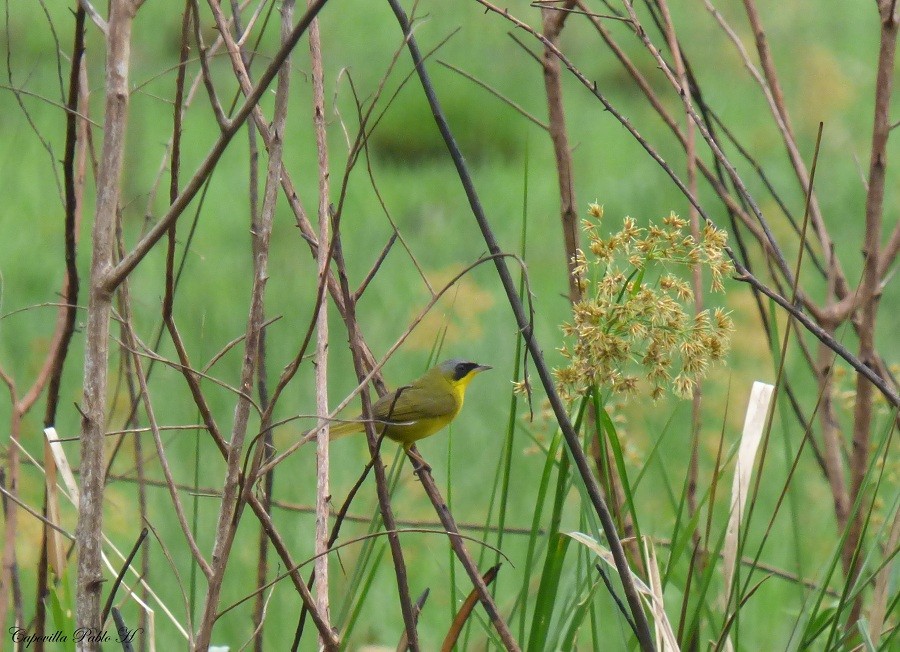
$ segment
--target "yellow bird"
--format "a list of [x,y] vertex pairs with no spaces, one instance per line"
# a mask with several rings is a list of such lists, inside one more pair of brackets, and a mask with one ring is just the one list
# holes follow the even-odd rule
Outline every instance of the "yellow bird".
[[[439,364],[411,383],[381,397],[372,407],[372,416],[377,432],[400,444],[408,451],[417,441],[435,434],[450,423],[457,415],[462,407],[467,386],[475,375],[492,367],[460,359],[450,359]],[[336,425],[330,429],[330,439],[334,440],[351,434],[364,431],[364,418],[362,414],[357,420]]]

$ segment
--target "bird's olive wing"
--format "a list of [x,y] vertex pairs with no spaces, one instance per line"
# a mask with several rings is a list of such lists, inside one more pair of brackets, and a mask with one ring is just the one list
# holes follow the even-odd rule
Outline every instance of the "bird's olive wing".
[[427,390],[414,385],[400,388],[396,392],[392,392],[379,399],[373,407],[373,414],[376,419],[394,422],[411,422],[426,418],[434,418],[453,414],[457,407],[454,397],[450,392],[437,392],[433,390]]

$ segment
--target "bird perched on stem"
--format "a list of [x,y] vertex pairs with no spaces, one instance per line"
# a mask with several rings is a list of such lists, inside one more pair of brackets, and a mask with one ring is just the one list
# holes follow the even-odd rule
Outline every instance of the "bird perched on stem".
[[[417,441],[433,435],[445,427],[456,417],[463,405],[466,388],[475,375],[492,367],[460,359],[450,359],[437,365],[413,382],[383,396],[372,405],[371,416],[377,433],[402,445],[407,452]],[[358,419],[332,426],[329,439],[333,440],[365,430],[365,418],[361,415]],[[415,454],[411,453],[427,469],[427,463]]]

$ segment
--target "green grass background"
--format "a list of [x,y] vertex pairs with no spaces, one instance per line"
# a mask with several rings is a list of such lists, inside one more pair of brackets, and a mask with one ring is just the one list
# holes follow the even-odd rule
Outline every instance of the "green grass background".
[[[467,80],[436,64],[437,58],[461,67],[545,119],[541,70],[507,35],[511,25],[471,3],[421,3],[416,35],[425,51],[458,29],[428,65],[502,248],[517,252],[528,176],[526,263],[536,309],[536,333],[551,364],[561,364],[559,324],[567,318],[566,282],[553,154],[546,134]],[[65,2],[46,7],[59,36],[60,55],[39,6],[10,2],[2,48],[11,65],[5,84],[37,94],[21,97],[33,129],[9,88],[0,89],[0,282],[0,362],[24,392],[45,357],[56,309],[39,305],[57,300],[63,270],[62,205],[58,188],[64,131],[58,64],[66,71],[73,22]],[[819,199],[849,279],[859,278],[863,209],[878,23],[871,7],[816,11],[768,1],[760,5],[804,156],[809,159],[818,122],[826,123],[818,177]],[[507,417],[516,328],[494,270],[483,264],[448,294],[385,367],[386,378],[399,385],[424,371],[435,339],[446,329],[441,357],[465,356],[496,368],[474,381],[464,411],[449,431],[420,445],[459,521],[484,522]],[[431,282],[439,286],[485,250],[419,87],[409,83],[400,92],[371,139],[376,183],[393,219]],[[251,277],[246,134],[237,135],[213,175],[177,294],[175,316],[198,367],[244,330]],[[687,202],[632,138],[572,77],[565,77],[566,115],[575,161],[576,196],[582,213],[590,200],[605,204],[607,220],[660,218],[672,210],[687,215]],[[122,200],[125,241],[130,244],[166,206],[166,182],[148,208],[148,196],[168,138],[180,18],[170,3],[148,2],[135,22],[130,123]],[[802,213],[802,197],[759,92],[709,16],[696,6],[672,7],[684,46],[709,102],[749,145],[795,213]],[[334,198],[347,153],[340,121],[353,133],[356,121],[347,73],[363,98],[370,97],[402,37],[386,3],[334,0],[321,14]],[[640,399],[621,409],[631,469],[635,474],[658,437],[665,438],[636,495],[643,532],[668,537],[688,463],[689,405]],[[737,330],[728,368],[716,370],[706,385],[700,486],[709,481],[719,433],[736,442],[751,382],[775,379],[769,350],[747,286],[731,281],[722,300],[733,311]],[[267,330],[269,383],[293,356],[311,318],[316,266],[281,198],[272,239],[266,314],[282,318]],[[762,556],[765,561],[815,578],[836,540],[829,490],[809,455],[805,455],[791,503],[776,524],[775,541]],[[570,19],[561,44],[590,78],[680,172],[684,163],[667,132],[588,25]],[[399,244],[393,250],[357,307],[363,334],[377,355],[386,350],[428,299],[427,289]],[[409,533],[403,537],[413,595],[433,589],[419,624],[425,649],[436,649],[467,583],[449,588],[451,558],[444,537]],[[353,284],[359,283],[392,231],[361,165],[352,174],[341,226]],[[302,42],[293,60],[292,95],[285,158],[307,210],[314,210],[317,188],[307,46]],[[544,461],[532,438],[545,442],[553,435],[537,392],[534,423],[520,403],[507,523],[528,528],[533,514],[536,482]],[[765,584],[746,608],[739,641],[744,649],[776,649],[785,642],[804,595],[797,587],[776,579]],[[164,490],[150,490],[149,520],[175,557],[171,569],[152,540],[152,584],[185,622],[178,580],[186,583],[191,563]],[[395,644],[402,627],[391,566],[381,566],[348,645]],[[140,335],[150,343],[159,325],[165,248],[157,246],[129,280]],[[161,424],[195,423],[199,420],[179,373],[157,365],[150,386]],[[140,529],[133,484],[112,481],[107,490],[106,532],[121,549],[128,549]],[[241,525],[223,593],[223,607],[252,590],[258,529],[249,515]],[[201,88],[186,119],[182,168],[186,180],[218,133]],[[306,448],[279,467],[275,482],[277,499],[310,506],[315,486],[313,454]],[[777,417],[760,512],[774,504],[801,431]],[[78,332],[67,361],[57,426],[61,436],[77,435],[83,337]],[[334,444],[331,469],[333,498],[339,505],[367,459],[365,444],[359,438]],[[293,633],[299,598],[282,582],[270,600],[266,636],[273,649],[283,649]],[[341,323],[331,310],[330,391],[333,405],[356,385]],[[538,569],[523,568],[526,537],[506,536],[497,596],[504,611],[523,578]],[[433,510],[407,466],[394,496],[397,518],[434,520]],[[40,531],[37,522],[20,512],[19,560],[30,613]],[[314,413],[312,366],[306,363],[283,397],[275,418]],[[679,105],[659,71],[623,25],[610,25],[676,115]],[[298,560],[312,553],[312,516],[281,512],[276,517]],[[168,456],[179,482],[193,481],[195,435],[166,434]],[[249,602],[218,623],[212,640],[237,648],[252,631]],[[94,26],[87,27],[92,117],[101,116],[103,47]],[[879,348],[890,362],[898,358],[890,323],[898,305],[897,285],[890,284],[883,299]],[[332,600],[339,609],[360,547],[349,546],[332,565]],[[87,192],[78,256],[84,306],[93,197]],[[200,547],[211,551],[218,500],[199,498]],[[223,464],[204,439],[199,485],[213,488],[221,483]],[[205,383],[218,422],[228,432],[234,399],[229,391]],[[41,401],[26,419],[22,443],[33,455],[41,456]],[[791,352],[792,379],[806,410],[814,407],[817,391]],[[21,478],[21,493],[30,505],[40,505],[41,473],[26,465]],[[238,346],[215,365],[215,376],[233,384],[240,373],[241,350]],[[622,624],[607,597],[598,598],[614,650],[622,641]],[[213,65],[223,101],[230,100],[230,64],[221,54]],[[275,446],[285,448],[313,421],[299,420],[278,429]],[[371,515],[377,503],[371,479],[353,505],[354,514]],[[171,625],[157,612],[159,648],[182,644]],[[782,219],[772,225],[790,257],[797,243]],[[571,493],[562,530],[578,529],[577,492]],[[120,426],[128,403],[118,386],[110,427]],[[751,38],[735,5],[722,3],[749,48]],[[278,30],[269,29],[253,68],[259,74]],[[405,52],[387,87],[392,92],[411,67]],[[179,256],[198,203],[179,222]],[[114,472],[133,473],[129,442]],[[537,11],[517,2],[512,11],[537,24]],[[676,620],[681,596],[672,587],[670,617]],[[366,526],[347,523],[342,538],[362,534]],[[720,528],[727,516],[723,490],[716,512]],[[897,198],[888,193],[885,215],[896,216]],[[10,403],[2,400],[0,423],[9,423]],[[713,218],[725,224],[722,209],[710,202]],[[75,511],[67,509],[64,522],[74,532]],[[776,215],[774,202],[763,198],[764,213]],[[175,358],[165,337],[160,353]],[[806,272],[813,294],[820,281]],[[66,450],[77,461],[77,443]],[[887,188],[897,187],[892,169]],[[271,116],[271,94],[263,107]]]

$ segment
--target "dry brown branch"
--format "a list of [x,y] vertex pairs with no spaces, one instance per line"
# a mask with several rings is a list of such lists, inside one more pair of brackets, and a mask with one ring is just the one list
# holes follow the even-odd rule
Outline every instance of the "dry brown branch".
[[[582,299],[581,279],[576,273],[575,257],[580,248],[580,232],[574,184],[574,164],[567,132],[563,102],[561,60],[554,54],[559,48],[560,35],[569,12],[575,5],[574,1],[566,0],[552,6],[541,6],[542,22],[542,33],[546,41],[540,62],[543,70],[544,85],[548,108],[549,134],[553,145],[560,200],[560,220],[562,228],[570,302],[574,304]],[[632,541],[634,530],[632,517],[625,507],[626,501],[621,479],[615,465],[603,463],[613,458],[601,449],[608,445],[598,437],[591,437],[590,451],[603,485],[607,489],[605,498],[609,501],[621,529],[623,538],[630,541],[625,545],[632,564],[639,572],[643,569],[643,559],[636,540]],[[597,421],[592,405],[587,418],[593,422]]]
[[[501,615],[494,599],[488,588],[486,578],[481,575],[475,562],[464,543],[454,519],[438,489],[427,467],[420,467],[418,473],[422,486],[431,501],[437,515],[447,534],[451,547],[464,568],[489,618],[506,649],[510,651],[515,651],[520,649],[505,620]],[[422,459],[415,446],[406,451],[414,466]]]
[[[14,444],[9,451],[6,474],[4,480],[13,496],[18,496],[20,458],[18,447],[22,420],[35,404],[46,386],[47,400],[44,417],[45,427],[55,424],[63,367],[74,330],[79,286],[75,255],[81,219],[81,196],[83,192],[84,141],[78,137],[84,118],[80,115],[87,110],[85,86],[80,83],[84,68],[83,64],[84,44],[84,11],[80,9],[75,12],[74,42],[66,112],[66,138],[63,162],[65,207],[64,226],[65,250],[65,272],[61,293],[63,300],[58,306],[56,325],[44,361],[33,382],[20,399],[13,379],[0,368],[0,376],[9,389],[12,408],[10,418],[10,441]],[[14,604],[18,623],[22,621],[22,607],[18,589],[12,590],[18,582],[15,543],[18,530],[17,513],[11,509],[4,519],[4,550],[0,574],[0,594],[16,597]],[[0,602],[0,622],[6,622],[8,603],[5,599]],[[38,631],[43,631],[43,605],[38,605]]]
[[[862,249],[864,258],[863,276],[857,292],[860,308],[858,313],[859,359],[868,367],[877,368],[878,357],[875,345],[875,325],[881,293],[879,271],[887,160],[887,144],[890,131],[890,106],[893,84],[898,28],[895,1],[881,0],[879,4],[880,26],[880,43],[875,84],[875,102],[871,151],[865,209],[865,229]],[[870,445],[872,418],[873,386],[860,374],[857,378],[853,420],[852,449],[850,463],[850,499],[855,502],[864,485],[871,454]],[[852,578],[859,572],[859,566],[853,564],[854,553],[861,542],[866,510],[861,508],[852,520],[849,532],[844,545],[842,558],[846,575]],[[849,625],[854,627],[861,611],[861,598],[855,602]]]
[[[201,32],[201,20],[198,0],[190,0],[190,5],[193,16],[194,38],[198,52],[201,69],[200,77],[206,89],[212,110],[218,124],[223,131],[227,129],[230,122],[223,109],[214,85],[209,66],[209,57],[213,50],[204,44]],[[223,41],[221,34],[215,45]]]
[[[248,187],[251,234],[257,234],[259,227],[259,154],[257,142],[257,131],[252,121],[247,124],[249,170]],[[250,67],[254,55],[246,48],[245,43],[256,17],[262,9],[263,3],[258,3],[257,10],[252,16],[243,34],[241,24],[241,6],[237,0],[232,0],[231,5],[234,34],[240,46],[242,59],[246,68]],[[267,379],[266,348],[266,328],[263,324],[258,345],[257,380],[257,391],[261,408],[267,410],[269,399]],[[265,616],[269,598],[260,593],[254,606],[253,619],[256,626],[252,638],[255,650],[263,651]],[[268,572],[268,539],[261,527],[258,537],[258,556],[256,578],[257,586],[262,586],[265,582]],[[294,4],[292,0],[284,5],[282,14],[281,29],[281,38],[286,38],[289,31],[293,13]],[[271,498],[274,488],[274,474],[267,474],[264,480],[264,493],[262,497],[262,503],[267,512],[271,512]],[[272,431],[266,428],[261,445],[262,456],[268,454],[272,449]],[[254,236],[251,240],[251,254],[256,257],[258,240]],[[279,82],[289,66],[285,65],[279,73]]]
[[[414,652],[419,650],[417,627],[410,594],[406,566],[390,501],[390,492],[384,467],[379,451],[381,439],[376,432],[375,424],[369,420],[365,427],[371,458],[371,464],[375,474],[376,488],[380,512],[386,529],[397,583],[401,613],[404,621],[407,647]],[[359,381],[363,415],[371,414],[371,402],[369,398],[363,357],[360,353],[362,339],[355,313],[355,302],[350,291],[337,228],[335,228],[335,259],[347,310],[342,314],[348,331],[356,374]],[[317,514],[320,509],[317,503]]]
[[319,632],[326,641],[324,646],[326,650],[337,650],[339,646],[339,639],[336,633],[332,631],[327,621],[323,620],[318,612],[315,602],[298,571],[299,566],[292,559],[287,546],[275,527],[270,516],[262,504],[255,496],[251,494],[248,501],[250,505],[286,568],[292,569],[289,573],[294,586],[300,595]]
[[[842,531],[846,528],[851,506],[844,470],[845,451],[843,449],[843,441],[833,399],[833,383],[834,353],[821,342],[818,347],[819,361],[816,369],[819,385],[819,390],[822,400],[819,412],[823,444],[824,472],[830,486],[838,529]],[[828,331],[834,336],[834,330]]]
[[[549,133],[554,151],[560,198],[560,214],[564,240],[567,276],[570,302],[577,302],[581,297],[579,279],[575,272],[574,256],[579,247],[579,229],[577,203],[575,195],[572,157],[565,120],[561,74],[561,65],[550,46],[558,49],[560,35],[568,14],[564,11],[557,11],[553,8],[541,8],[543,37],[547,40],[541,60],[548,111]],[[570,10],[575,4],[574,0],[567,0],[561,7]]]
[[900,221],[895,226],[888,240],[882,248],[879,265],[879,278],[882,279],[882,285],[886,285],[889,275],[894,273],[890,271],[897,259],[898,252],[900,252]]

